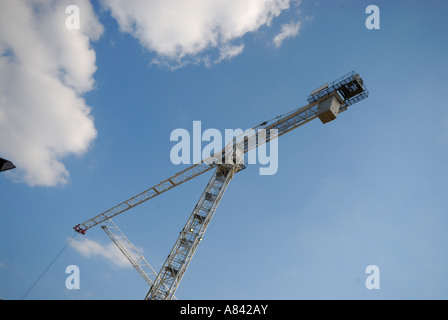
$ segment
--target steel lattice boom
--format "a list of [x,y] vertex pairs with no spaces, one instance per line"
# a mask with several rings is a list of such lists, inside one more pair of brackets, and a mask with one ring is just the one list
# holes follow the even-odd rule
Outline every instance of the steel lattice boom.
[[[135,269],[150,286],[152,286],[157,275],[155,271],[149,264],[143,256],[139,251],[128,239],[118,227],[112,220],[108,220],[105,224],[101,226],[101,227],[118,248],[124,255]],[[173,294],[171,299],[176,300],[175,296]]]
[[142,276],[147,283],[151,286],[157,274],[154,270],[139,251],[127,238],[111,219],[105,224],[101,226],[101,227],[134,267],[138,273]]
[[163,193],[210,170],[214,167],[207,164],[202,162],[203,163],[196,164],[178,173],[170,178],[165,180],[145,191],[124,202],[123,202],[116,206],[85,222],[74,227],[75,231],[84,234],[87,230],[112,218],[138,205]]

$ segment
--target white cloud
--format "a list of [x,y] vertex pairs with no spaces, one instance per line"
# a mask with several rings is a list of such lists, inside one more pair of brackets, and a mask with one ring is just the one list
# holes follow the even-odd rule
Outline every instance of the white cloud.
[[111,262],[117,266],[121,268],[130,267],[131,265],[127,259],[123,254],[112,241],[106,246],[92,240],[84,238],[85,239],[79,240],[74,239],[70,242],[70,246],[76,250],[80,254],[88,258],[95,256],[100,256]]
[[243,43],[242,45],[236,46],[238,45],[225,45],[220,48],[220,54],[218,59],[218,63],[219,62],[226,59],[230,59],[238,55],[243,51],[244,47]]
[[280,47],[282,43],[285,39],[297,36],[300,30],[301,24],[300,22],[291,22],[288,24],[283,24],[280,33],[275,36],[273,40],[273,42],[276,47]]
[[[232,43],[249,32],[254,32],[262,26],[267,25],[284,10],[289,8],[291,0],[188,0],[135,0],[131,1],[113,0],[102,0],[103,4],[117,21],[122,31],[130,34],[139,40],[142,45],[148,50],[156,53],[157,57],[152,63],[165,64],[175,67],[179,67],[189,63],[200,63],[211,64],[235,57],[243,51],[244,45]],[[212,58],[209,52],[214,49],[217,57]]]
[[[96,70],[96,55],[89,42],[99,39],[103,31],[89,0],[0,0],[0,154],[13,162],[18,169],[8,172],[8,176],[19,182],[25,182],[30,185],[54,186],[68,183],[69,173],[61,160],[70,154],[81,155],[86,152],[97,134],[89,108],[82,97],[83,94],[93,89],[94,83],[93,75]],[[81,18],[81,30],[67,30],[65,23],[68,16],[65,11],[66,7],[74,4],[80,8]]]

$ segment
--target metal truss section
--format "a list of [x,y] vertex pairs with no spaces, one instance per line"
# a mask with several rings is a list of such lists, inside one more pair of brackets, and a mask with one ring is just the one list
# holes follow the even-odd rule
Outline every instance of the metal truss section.
[[[123,233],[112,220],[108,220],[105,224],[101,226],[101,227],[118,248],[121,251],[131,264],[147,283],[152,286],[157,275],[155,271],[150,265],[139,251],[127,238]],[[176,299],[173,295],[173,300],[177,300]]]
[[210,163],[224,158],[225,150],[233,150],[238,156],[242,156],[243,153],[245,157],[242,165],[247,164],[247,153],[251,150],[271,141],[290,131],[315,119],[318,115],[318,107],[316,102],[315,102],[294,110],[284,115],[265,122],[254,128],[245,132],[234,139],[234,141],[228,145],[220,152],[205,160],[206,163]]
[[108,210],[85,222],[74,227],[74,230],[83,234],[90,228],[102,223],[134,207],[167,191],[208,171],[214,167],[204,163],[198,163],[178,173],[128,200],[123,202],[116,206]]
[[270,136],[267,137],[266,142],[270,141],[272,138],[276,138],[298,127],[303,125],[316,118],[318,114],[317,105],[316,103],[312,103],[308,105],[298,109],[283,117],[273,124],[266,127],[267,132],[266,135],[268,135],[268,130],[276,129],[278,132],[277,136],[271,138]]
[[101,227],[110,238],[125,256],[137,271],[151,287],[152,283],[156,277],[158,275],[145,259],[141,253],[137,249],[127,238],[116,225],[112,220],[108,220],[106,224],[101,226]]
[[194,209],[185,226],[181,232],[173,248],[167,258],[153,285],[145,298],[147,300],[171,300],[175,293],[186,270],[196,251],[199,244],[202,240],[206,230],[223,195],[230,181],[233,177],[236,167],[231,165],[218,165],[212,177]]

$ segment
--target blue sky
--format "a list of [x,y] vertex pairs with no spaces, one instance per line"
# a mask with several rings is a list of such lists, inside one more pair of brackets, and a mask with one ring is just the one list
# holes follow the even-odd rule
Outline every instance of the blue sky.
[[[39,82],[36,92],[30,90],[30,112],[39,116],[31,120],[33,148],[0,139],[0,155],[13,161],[19,169],[0,175],[0,226],[0,298],[19,300],[72,236],[74,226],[143,191],[185,168],[170,163],[171,132],[179,127],[192,131],[193,121],[201,121],[203,129],[249,128],[305,104],[309,93],[322,84],[355,69],[364,79],[371,95],[325,126],[316,120],[279,138],[279,170],[274,176],[260,176],[256,164],[234,177],[176,294],[179,299],[448,299],[447,210],[448,112],[444,95],[448,85],[448,26],[446,1],[276,1],[278,12],[258,25],[245,14],[230,6],[224,12],[233,18],[219,20],[222,32],[203,48],[187,42],[191,33],[173,40],[175,51],[166,50],[167,40],[159,42],[152,11],[134,17],[142,30],[126,30],[125,19],[131,14],[116,2],[82,1],[78,3],[83,17],[80,31],[90,39],[89,45],[79,36],[67,54],[46,26],[53,20],[37,19],[40,41],[71,61],[62,60],[57,67],[65,71],[60,87],[51,82]],[[87,257],[70,245],[29,294],[26,299],[143,299],[149,287],[131,267],[124,267],[111,260],[111,241],[98,226],[75,238],[80,248],[86,239],[99,244],[97,253]],[[114,221],[158,272],[206,185],[210,172],[118,216]],[[0,131],[5,138],[18,135],[2,119],[15,120],[14,113],[24,102],[11,92],[22,91],[25,81],[14,81],[13,73],[28,75],[26,67],[39,62],[19,53],[23,45],[13,29],[0,28],[1,75],[0,102]],[[81,290],[66,290],[65,267],[77,264],[81,274]],[[367,30],[365,7],[373,4],[380,8],[380,30]],[[366,290],[367,265],[379,266],[381,289]],[[285,24],[299,24],[298,32],[275,47],[273,40]],[[64,109],[50,108],[51,101],[39,100],[45,89],[63,101],[74,101]],[[34,173],[30,160],[49,159],[52,165]],[[249,32],[231,29],[237,16]],[[204,7],[198,6],[184,12],[186,21]],[[239,52],[219,62],[219,57],[231,47]],[[53,8],[33,13],[53,17]],[[178,22],[167,17],[168,30]],[[10,1],[0,1],[2,9],[8,9]],[[172,28],[181,34],[189,29]],[[18,62],[11,62],[12,51]],[[68,16],[62,10],[62,22]]]

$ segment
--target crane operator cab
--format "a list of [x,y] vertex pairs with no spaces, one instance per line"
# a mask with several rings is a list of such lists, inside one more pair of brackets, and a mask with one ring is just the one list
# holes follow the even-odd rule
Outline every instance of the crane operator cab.
[[317,114],[322,123],[327,123],[336,119],[339,113],[345,111],[347,107],[368,97],[369,93],[362,78],[355,72],[353,71],[332,82],[324,84],[313,91],[307,99],[309,103],[317,103]]

